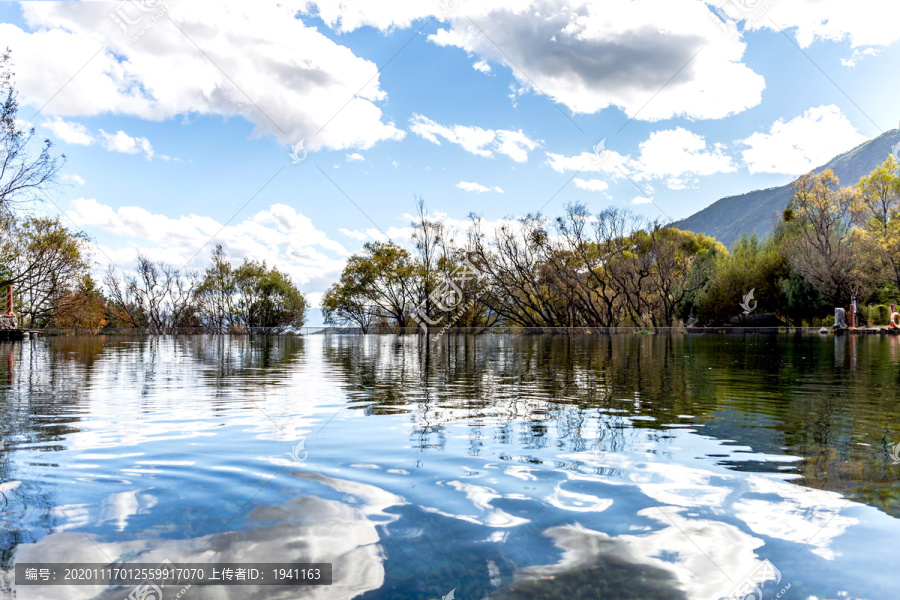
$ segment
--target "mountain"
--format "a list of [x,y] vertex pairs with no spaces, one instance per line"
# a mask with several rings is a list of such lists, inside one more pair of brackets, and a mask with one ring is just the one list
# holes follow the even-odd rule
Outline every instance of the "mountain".
[[[761,236],[769,234],[791,198],[791,189],[789,185],[760,190],[721,199],[693,215],[673,224],[676,228],[703,233],[713,236],[729,248],[742,234],[755,232]],[[831,168],[839,179],[842,185],[852,185],[879,165],[891,154],[893,146],[897,141],[898,132],[895,128],[839,156],[814,171],[819,172]]]

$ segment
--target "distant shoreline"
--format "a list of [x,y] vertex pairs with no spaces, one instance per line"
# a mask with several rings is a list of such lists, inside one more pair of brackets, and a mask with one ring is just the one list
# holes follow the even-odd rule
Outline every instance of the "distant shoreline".
[[[886,327],[878,327],[850,329],[833,329],[829,327],[760,327],[721,326],[717,327],[667,327],[649,328],[625,327],[543,328],[498,327],[488,328],[463,328],[445,331],[439,335],[437,328],[427,336],[436,339],[444,336],[495,335],[517,336],[554,335],[582,336],[627,335],[807,335],[835,336],[852,335],[900,335],[900,329],[890,329]],[[217,333],[206,331],[182,331],[172,334],[160,334],[137,330],[94,331],[85,329],[10,330],[0,330],[0,341],[16,341],[41,337],[63,337],[80,336],[103,337],[144,337],[177,336],[192,337],[201,336],[242,338],[265,337],[307,337],[320,335],[393,336],[421,337],[427,335],[419,328],[406,328],[403,332],[396,328],[374,329],[364,333],[358,329],[348,328],[311,327],[290,331],[258,331],[243,333]]]

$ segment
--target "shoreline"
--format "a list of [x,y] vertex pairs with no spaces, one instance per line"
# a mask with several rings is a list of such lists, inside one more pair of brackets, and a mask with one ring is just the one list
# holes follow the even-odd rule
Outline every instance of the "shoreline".
[[[834,329],[830,327],[761,327],[720,326],[716,327],[662,327],[650,328],[628,327],[590,327],[568,328],[530,327],[456,328],[444,331],[439,335],[510,335],[668,335],[679,334],[702,335],[819,335],[823,336],[864,335],[900,335],[900,330],[886,327],[876,327],[849,329]],[[4,330],[0,330],[0,341],[19,341],[41,337],[64,337],[79,336],[102,337],[212,336],[243,338],[260,337],[306,337],[320,335],[383,335],[426,336],[421,328],[398,328],[363,331],[358,328],[304,327],[294,331],[277,330],[273,331],[262,330],[242,333],[220,333],[205,331],[181,331],[166,333],[161,333],[133,330],[100,331],[84,329]],[[427,335],[434,335],[429,331]]]

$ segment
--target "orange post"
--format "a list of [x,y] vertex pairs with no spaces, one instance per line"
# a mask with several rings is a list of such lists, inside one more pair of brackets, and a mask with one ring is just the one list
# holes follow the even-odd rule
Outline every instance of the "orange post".
[[850,329],[855,329],[855,317],[856,311],[855,302],[852,302],[850,306]]
[[7,288],[7,306],[8,308],[5,314],[8,315],[14,316],[13,307],[13,288],[10,284]]

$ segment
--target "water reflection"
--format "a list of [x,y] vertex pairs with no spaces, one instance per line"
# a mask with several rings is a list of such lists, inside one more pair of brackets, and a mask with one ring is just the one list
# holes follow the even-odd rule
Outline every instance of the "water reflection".
[[[19,546],[17,557],[19,562],[88,562],[107,563],[124,560],[157,564],[169,560],[175,564],[191,562],[213,563],[266,562],[329,562],[335,565],[333,585],[301,588],[267,586],[193,586],[189,597],[217,599],[260,598],[282,599],[301,597],[319,600],[344,600],[381,587],[384,582],[383,552],[379,544],[379,535],[373,522],[368,518],[399,502],[398,497],[373,487],[350,481],[332,480],[310,473],[292,473],[326,486],[337,485],[352,492],[362,510],[343,502],[309,495],[294,497],[279,505],[256,507],[248,514],[248,527],[239,531],[228,531],[215,535],[176,539],[155,538],[118,542],[107,542],[77,533],[56,533],[45,537],[37,543]],[[50,588],[19,586],[18,597],[24,599],[120,599],[131,593],[129,586],[106,589],[96,586],[58,586]],[[175,594],[180,586],[166,586],[166,593]]]
[[[890,461],[890,447],[900,439],[897,339],[648,336],[582,337],[448,336],[429,346],[416,336],[314,336],[302,338],[51,338],[0,346],[0,438],[0,483],[23,482],[3,495],[0,570],[34,557],[44,560],[238,561],[329,560],[335,564],[335,585],[327,589],[193,588],[198,597],[434,598],[456,588],[458,598],[569,597],[714,598],[724,596],[763,560],[771,560],[789,579],[793,596],[884,598],[893,568],[890,552],[872,553],[871,548],[888,548],[897,535],[899,469]],[[111,598],[122,591],[81,588],[19,588],[19,597]],[[299,464],[290,448],[302,439],[309,455]]]

